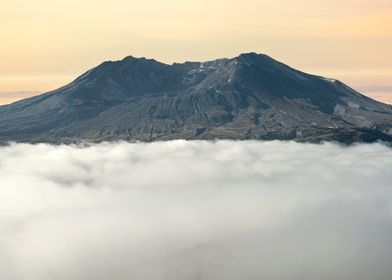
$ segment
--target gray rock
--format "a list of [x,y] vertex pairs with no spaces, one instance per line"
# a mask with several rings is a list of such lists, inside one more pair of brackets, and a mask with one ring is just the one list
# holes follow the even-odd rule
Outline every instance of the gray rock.
[[236,139],[291,140],[311,142],[334,141],[345,143],[383,141],[392,143],[392,106],[378,102],[362,95],[339,81],[300,72],[265,55],[247,53],[231,59],[220,59],[203,63],[195,62],[168,65],[150,59],[127,57],[120,61],[106,62],[87,72],[68,85],[51,92],[0,107],[0,144],[10,141],[64,143],[87,141],[92,142],[116,140],[139,141],[150,141],[176,139]]

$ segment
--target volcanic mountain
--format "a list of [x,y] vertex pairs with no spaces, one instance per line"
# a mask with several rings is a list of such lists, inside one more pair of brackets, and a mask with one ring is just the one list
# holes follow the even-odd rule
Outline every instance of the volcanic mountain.
[[12,141],[29,142],[67,143],[84,141],[93,142],[118,140],[137,141],[151,141],[175,139],[232,139],[291,140],[312,142],[335,141],[344,143],[381,141],[392,142],[392,106],[381,103],[364,96],[339,81],[303,73],[262,54],[247,53],[231,59],[218,59],[213,61],[164,64],[152,59],[127,57],[120,61],[105,62],[85,73],[69,84],[56,90],[0,107],[0,143]]

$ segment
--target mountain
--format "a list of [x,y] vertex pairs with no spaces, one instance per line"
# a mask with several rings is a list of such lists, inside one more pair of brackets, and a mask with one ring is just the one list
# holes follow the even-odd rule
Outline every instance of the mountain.
[[300,72],[263,54],[247,53],[231,59],[220,59],[212,61],[165,64],[152,59],[127,57],[120,61],[105,62],[85,73],[69,84],[56,90],[0,107],[0,143],[11,141],[65,143],[84,141],[96,142],[113,140],[146,141],[177,139],[279,139],[315,142],[326,141],[336,141],[344,143],[381,141],[392,142],[392,106],[381,103],[364,96],[339,81]]

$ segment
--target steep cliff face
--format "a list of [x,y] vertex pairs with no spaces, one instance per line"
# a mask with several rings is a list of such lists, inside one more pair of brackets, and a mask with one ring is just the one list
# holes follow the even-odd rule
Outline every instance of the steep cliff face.
[[175,139],[289,139],[315,142],[327,140],[349,143],[359,141],[372,142],[378,140],[392,142],[392,106],[377,102],[360,94],[338,81],[300,72],[265,55],[247,53],[231,59],[222,59],[206,62],[191,62],[169,65],[149,59],[129,57],[117,62],[105,62],[82,75],[71,83],[54,91],[5,106],[0,106],[0,142],[14,141],[63,143],[84,141],[129,140],[149,141]]

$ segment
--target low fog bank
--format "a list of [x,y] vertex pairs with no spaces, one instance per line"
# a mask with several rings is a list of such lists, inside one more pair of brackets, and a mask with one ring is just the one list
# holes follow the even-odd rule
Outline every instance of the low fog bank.
[[291,279],[306,280],[341,279],[347,280],[392,279],[392,150],[380,144],[370,144],[344,147],[333,144],[316,145],[286,142],[226,141],[170,141],[150,144],[108,143],[84,147],[16,144],[0,148],[0,279],[15,280],[131,280],[242,279]]

